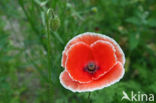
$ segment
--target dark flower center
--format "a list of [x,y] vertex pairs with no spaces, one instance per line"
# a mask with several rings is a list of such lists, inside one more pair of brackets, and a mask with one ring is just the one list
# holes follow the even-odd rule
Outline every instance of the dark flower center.
[[84,69],[86,69],[84,70],[90,73],[92,73],[96,72],[96,71],[98,68],[95,63],[91,62],[89,63],[88,63]]

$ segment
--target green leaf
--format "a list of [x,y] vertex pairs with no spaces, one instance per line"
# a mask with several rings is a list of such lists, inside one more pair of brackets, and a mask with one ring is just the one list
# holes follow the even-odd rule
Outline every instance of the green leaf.
[[131,17],[129,18],[128,19],[127,17],[126,22],[131,23],[136,25],[140,25],[141,24],[140,20],[136,17]]
[[138,45],[139,44],[139,40],[140,36],[139,38],[140,35],[137,33],[131,33],[129,39],[129,47],[131,51],[135,49]]
[[147,20],[147,25],[151,27],[156,27],[156,19],[155,18],[151,18]]

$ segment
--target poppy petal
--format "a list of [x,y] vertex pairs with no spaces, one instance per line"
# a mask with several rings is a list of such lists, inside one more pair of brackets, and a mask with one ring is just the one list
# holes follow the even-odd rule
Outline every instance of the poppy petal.
[[65,68],[69,73],[72,79],[78,81],[82,83],[83,82],[88,82],[92,80],[91,75],[87,72],[84,70],[85,65],[88,64],[88,61],[94,61],[93,58],[91,51],[91,50],[90,46],[82,42],[79,42],[71,46],[67,53],[68,57],[67,55],[67,60],[65,66]]
[[101,88],[107,87],[117,82],[123,77],[124,73],[124,69],[121,63],[119,62],[117,62],[115,66],[106,74],[97,80],[91,81],[93,82],[85,83],[80,83],[72,80],[70,77],[68,72],[66,72],[66,70],[61,73],[60,76],[60,81],[61,83],[65,88],[70,90],[74,92],[82,92],[93,91],[99,89],[103,89]]
[[67,56],[64,50],[62,53],[62,57],[61,66],[64,67],[65,67],[65,64]]
[[97,41],[92,44],[91,45],[92,53],[95,61],[98,66],[98,68],[96,72],[94,73],[93,78],[96,79],[97,79],[101,76],[105,74],[114,66],[117,61],[115,53],[115,50],[112,44],[108,42],[101,40],[99,40]]
[[[122,50],[118,44],[115,40],[105,35],[99,34],[98,33],[86,32],[87,33],[80,34],[77,36],[76,36],[68,42],[66,46],[64,51],[66,56],[66,53],[70,47],[74,44],[79,42],[83,42],[89,45],[90,45],[96,41],[99,40],[101,40],[109,42],[115,47],[116,51],[116,53],[115,51],[118,61],[119,61],[123,64],[125,64],[125,58],[124,54]],[[62,60],[63,61],[66,61],[66,58],[63,57]],[[62,65],[64,67],[65,67],[65,63],[64,65],[62,61]]]

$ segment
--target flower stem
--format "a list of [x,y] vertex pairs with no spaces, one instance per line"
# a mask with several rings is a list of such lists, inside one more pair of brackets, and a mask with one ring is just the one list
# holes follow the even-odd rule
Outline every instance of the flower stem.
[[52,79],[52,69],[51,64],[52,66],[51,61],[51,53],[50,40],[50,30],[49,17],[48,16],[50,15],[46,15],[46,28],[48,40],[47,38],[47,41],[48,53],[47,57],[48,55],[48,76],[49,80],[48,84],[49,92],[48,90],[49,97],[49,101],[51,101],[52,103],[53,99],[52,101],[53,93],[52,81],[51,77]]
[[91,96],[91,92],[89,92],[88,97],[89,103],[92,103]]

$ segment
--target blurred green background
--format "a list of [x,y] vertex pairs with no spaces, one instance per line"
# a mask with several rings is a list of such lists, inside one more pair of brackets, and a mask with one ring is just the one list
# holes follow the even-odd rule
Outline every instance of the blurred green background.
[[121,81],[109,87],[91,93],[91,97],[90,98],[92,103],[133,103],[126,100],[121,101],[122,95],[123,97],[122,91],[124,91],[130,95],[131,91],[144,93],[148,94],[153,93],[156,97],[156,0],[0,0],[0,103],[89,103],[88,97],[88,93],[73,93],[63,88],[59,81],[59,73],[64,70],[61,66],[61,58],[64,47],[70,39],[80,33],[87,32],[96,32],[105,34],[115,39],[119,43],[126,55],[125,76]]

